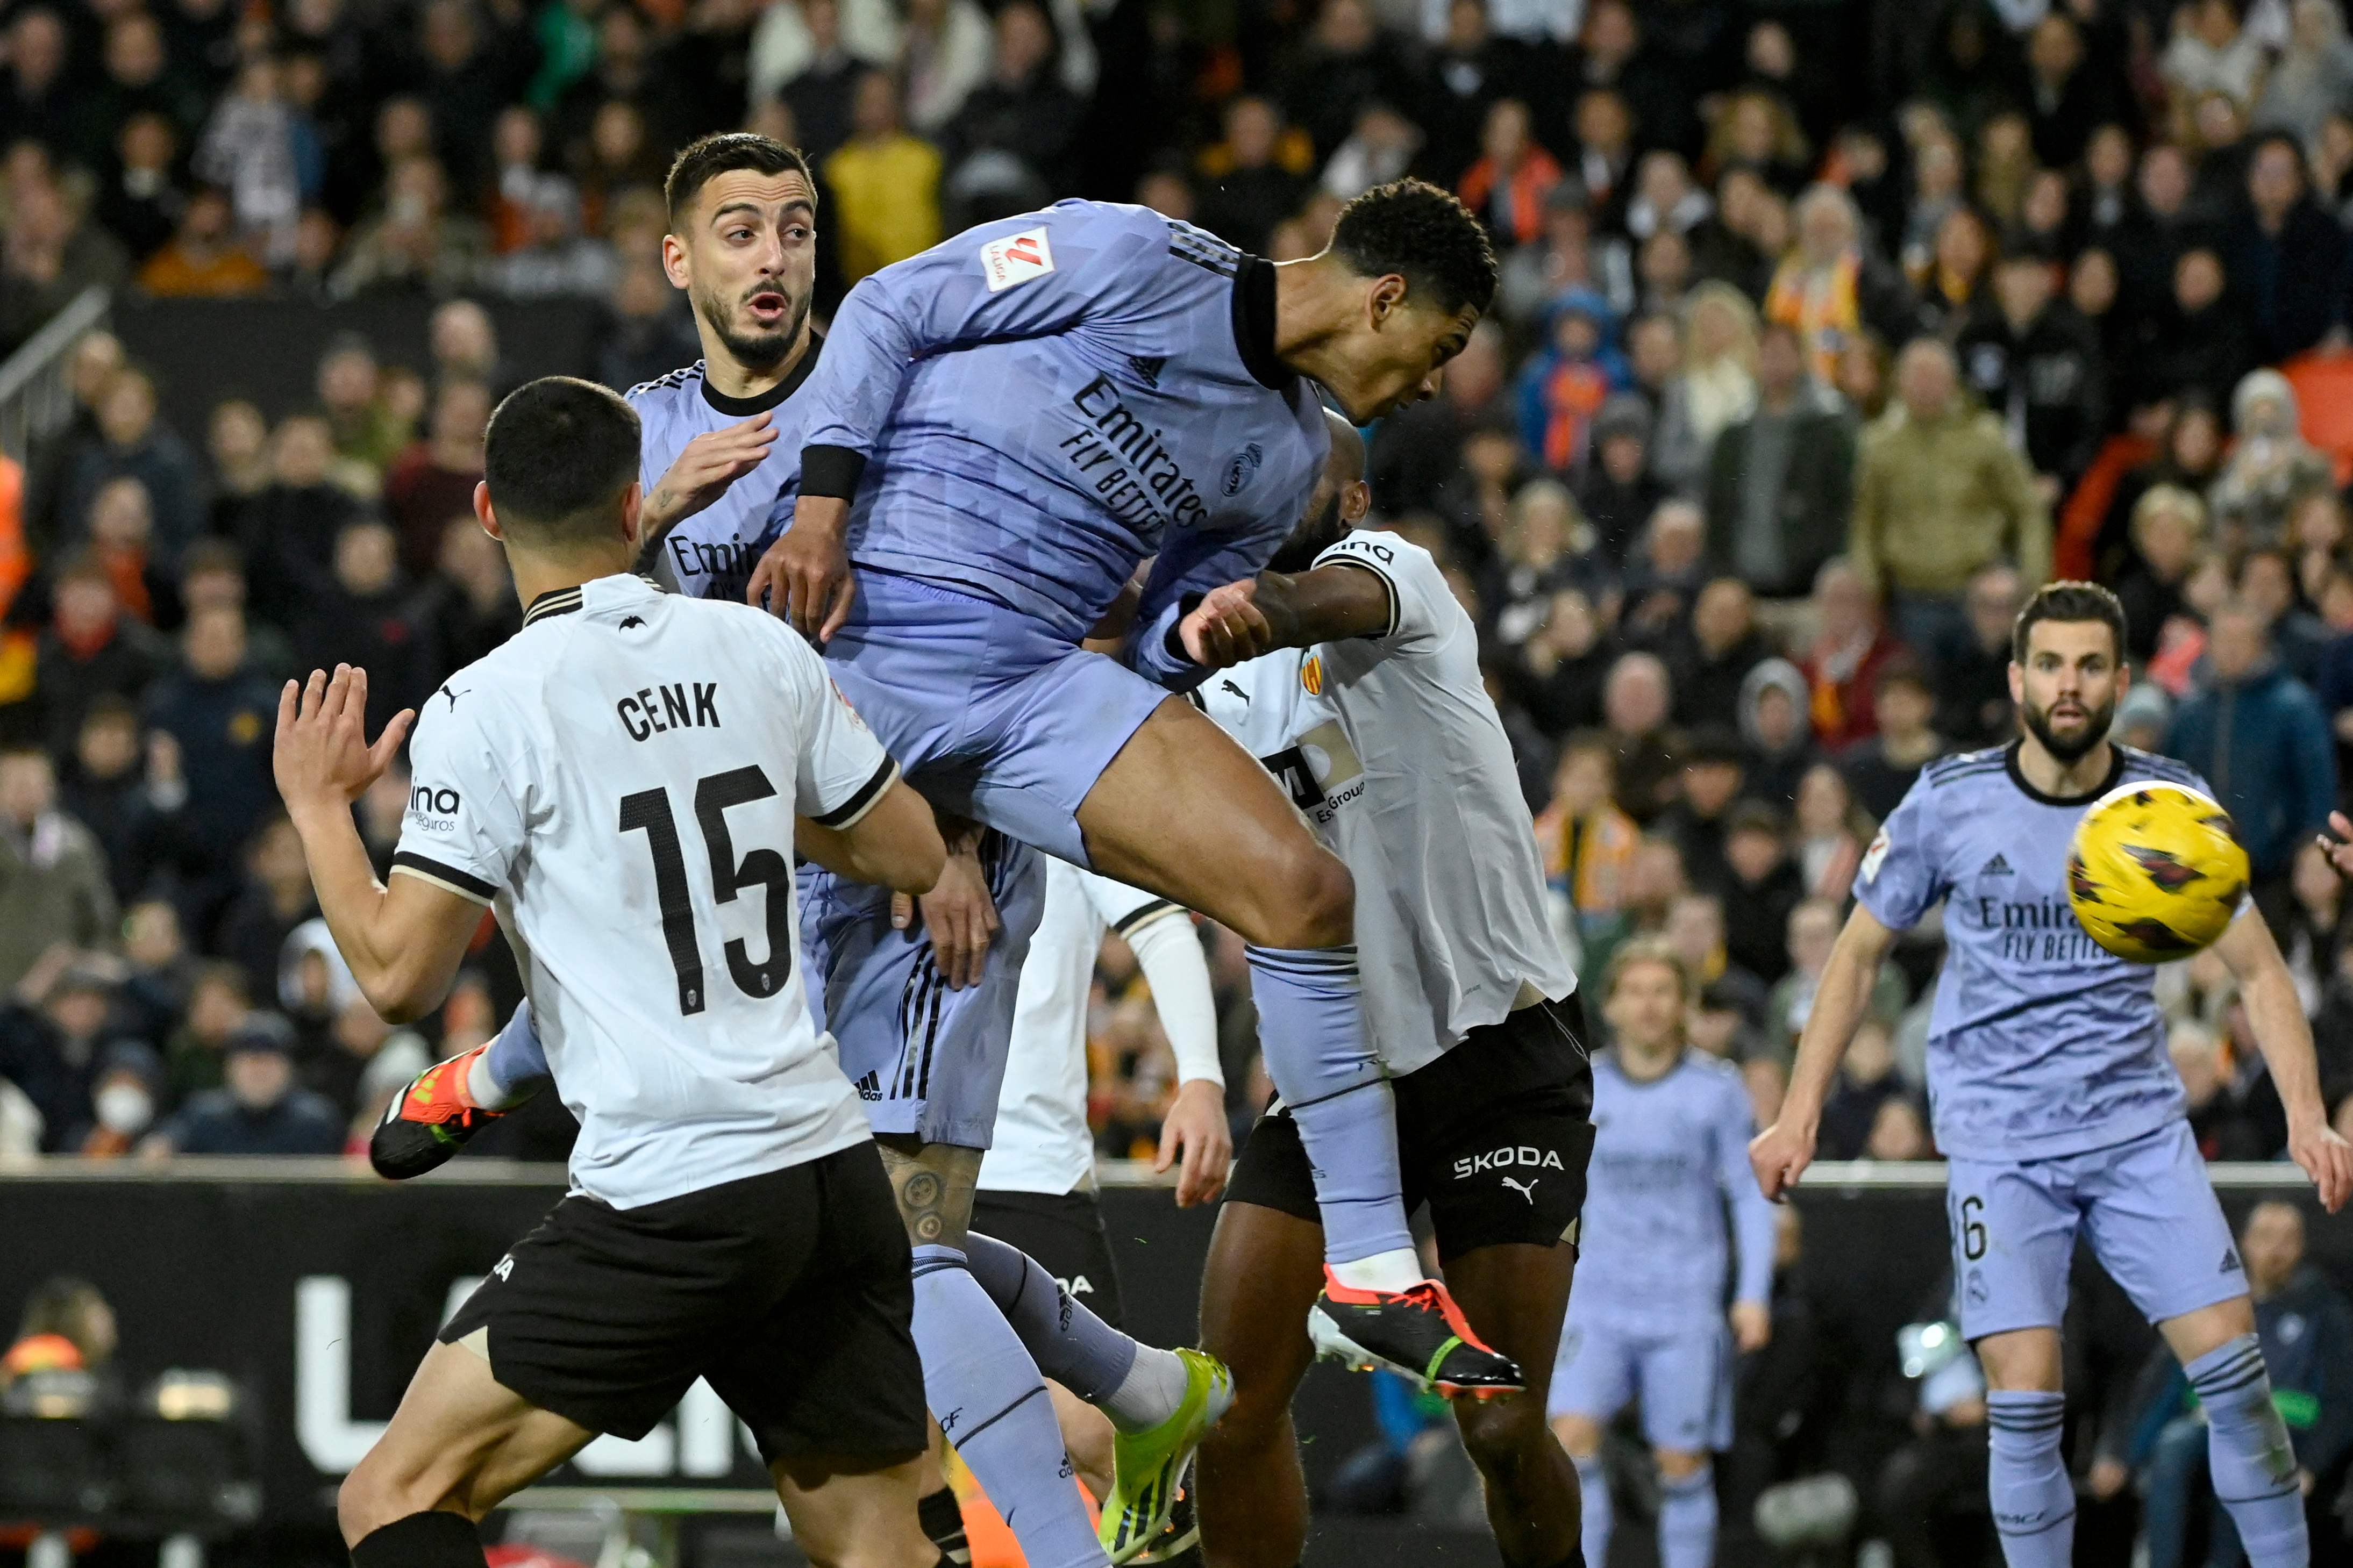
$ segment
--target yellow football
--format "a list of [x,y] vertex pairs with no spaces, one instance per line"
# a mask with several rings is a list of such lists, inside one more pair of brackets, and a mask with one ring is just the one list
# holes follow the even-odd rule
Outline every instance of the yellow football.
[[2234,837],[2232,818],[2214,800],[2182,785],[2148,782],[2123,784],[2087,808],[2073,837],[2068,868],[2070,900],[2080,922],[2101,947],[2130,963],[2157,963],[2189,957],[2219,938],[2238,910],[2250,878],[2249,858]]

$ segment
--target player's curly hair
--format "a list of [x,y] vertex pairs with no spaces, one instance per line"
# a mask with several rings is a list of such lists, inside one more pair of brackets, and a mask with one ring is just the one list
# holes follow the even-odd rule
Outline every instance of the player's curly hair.
[[1483,313],[1493,299],[1498,278],[1498,262],[1485,231],[1472,213],[1451,193],[1419,179],[1404,178],[1364,192],[1341,209],[1330,247],[1354,272],[1371,279],[1393,273],[1406,278],[1410,292],[1426,291],[1449,314],[1470,306]]
[[742,169],[765,174],[801,174],[815,204],[817,182],[806,155],[800,151],[758,132],[738,131],[708,134],[689,143],[675,156],[664,182],[664,196],[669,219],[674,231],[702,188],[719,174]]
[[2011,639],[2013,660],[2022,665],[2026,658],[2031,626],[2043,621],[2067,623],[2099,622],[2107,626],[2113,634],[2116,657],[2120,660],[2125,657],[2127,637],[2126,613],[2116,595],[2105,587],[2091,582],[2062,580],[2045,584],[2031,595],[2014,619]]

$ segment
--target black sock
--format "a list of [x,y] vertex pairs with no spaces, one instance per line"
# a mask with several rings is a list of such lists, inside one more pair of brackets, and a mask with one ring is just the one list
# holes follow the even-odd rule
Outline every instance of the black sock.
[[927,1538],[941,1550],[942,1561],[951,1568],[966,1568],[972,1558],[959,1503],[951,1489],[944,1486],[919,1500],[918,1510],[919,1523]]
[[446,1510],[433,1510],[408,1515],[374,1531],[349,1550],[353,1568],[485,1568],[486,1561],[475,1524],[462,1515]]

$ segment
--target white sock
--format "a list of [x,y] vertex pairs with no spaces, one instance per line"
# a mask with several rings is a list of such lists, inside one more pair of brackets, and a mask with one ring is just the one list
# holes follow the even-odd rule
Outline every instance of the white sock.
[[508,1092],[500,1087],[491,1070],[491,1052],[483,1051],[476,1056],[469,1066],[466,1081],[466,1094],[474,1105],[485,1110],[497,1111],[506,1109],[511,1098]]
[[1188,1382],[1185,1362],[1172,1351],[1138,1344],[1134,1362],[1124,1379],[1098,1406],[1118,1429],[1130,1434],[1149,1430],[1174,1416],[1184,1401]]
[[1342,1263],[1326,1264],[1331,1275],[1343,1285],[1353,1289],[1399,1293],[1421,1282],[1426,1277],[1418,1254],[1410,1248],[1394,1248]]

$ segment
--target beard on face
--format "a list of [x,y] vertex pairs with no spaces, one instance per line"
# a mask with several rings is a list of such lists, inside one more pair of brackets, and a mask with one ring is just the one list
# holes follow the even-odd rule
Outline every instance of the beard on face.
[[1310,568],[1317,556],[1348,531],[1340,518],[1340,497],[1335,488],[1322,509],[1305,520],[1289,535],[1266,569],[1289,575]]
[[2048,752],[2062,764],[2073,764],[2099,744],[2107,735],[2115,710],[2114,698],[2097,708],[2084,703],[2087,721],[2076,735],[2063,739],[2052,731],[2048,706],[2039,708],[2030,703],[2021,704],[2021,714],[2027,726]]
[[[786,320],[775,331],[745,332],[736,329],[733,305],[713,293],[695,295],[693,301],[695,311],[739,363],[749,369],[761,370],[777,364],[792,348],[808,318],[812,301],[807,297],[802,298]],[[758,293],[785,293],[783,289],[769,285],[749,289],[743,297],[744,300]]]

